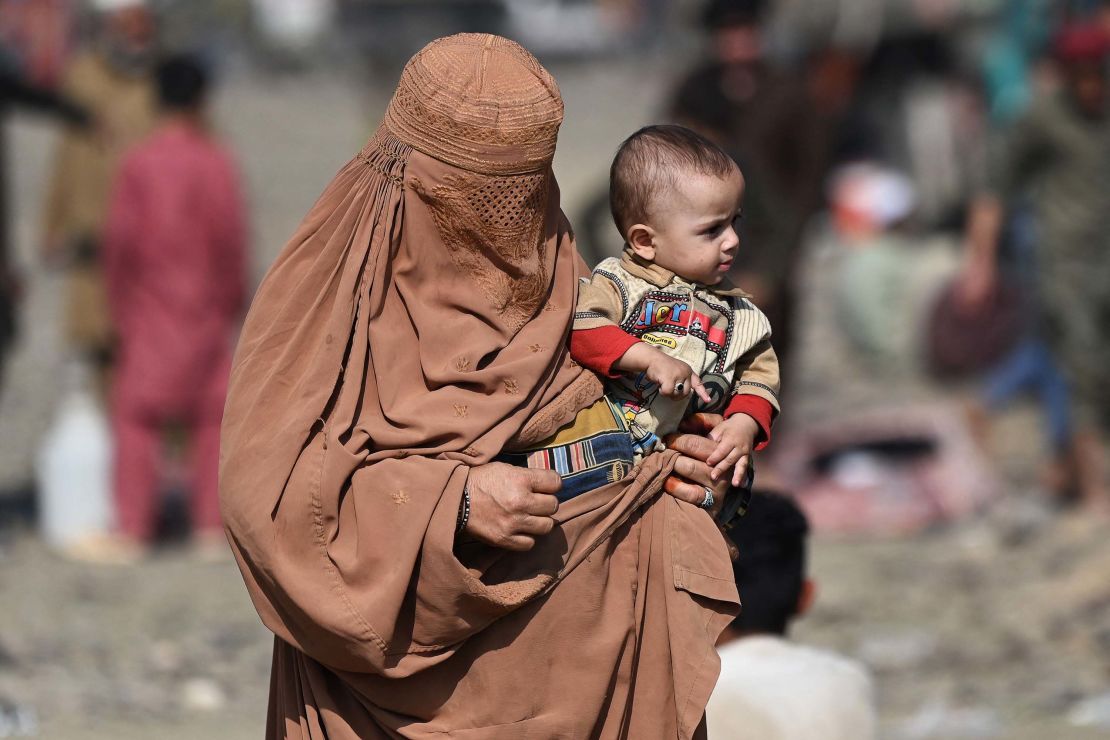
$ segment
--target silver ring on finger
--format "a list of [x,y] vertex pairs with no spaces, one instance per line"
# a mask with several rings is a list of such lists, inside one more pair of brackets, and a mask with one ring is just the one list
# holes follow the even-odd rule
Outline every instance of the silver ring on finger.
[[685,386],[684,382],[679,382],[675,384],[674,389],[676,393],[681,394],[685,392]]
[[715,503],[715,496],[712,489],[708,487],[704,487],[704,497],[702,501],[699,505],[702,509],[708,510],[712,509]]

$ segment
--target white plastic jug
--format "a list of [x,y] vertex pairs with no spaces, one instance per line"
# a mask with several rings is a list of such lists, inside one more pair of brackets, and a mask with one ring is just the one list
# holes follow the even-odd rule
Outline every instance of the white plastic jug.
[[306,49],[324,37],[335,15],[335,0],[253,0],[254,20],[264,35],[270,42],[291,50]]
[[67,388],[53,425],[45,438],[37,459],[36,471],[38,484],[39,524],[42,536],[49,545],[61,549],[71,547],[86,538],[107,533],[112,523],[111,469],[112,441],[105,413],[90,388],[89,373],[86,367],[76,364],[67,368]]

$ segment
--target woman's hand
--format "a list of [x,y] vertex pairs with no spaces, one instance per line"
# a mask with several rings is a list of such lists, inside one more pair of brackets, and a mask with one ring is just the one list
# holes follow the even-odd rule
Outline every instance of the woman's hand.
[[[715,518],[721,510],[731,482],[728,478],[712,481],[712,469],[706,461],[717,447],[717,443],[704,435],[721,423],[723,417],[713,414],[696,414],[681,425],[682,433],[668,437],[667,443],[670,448],[677,450],[680,454],[672,473],[665,482],[663,490],[677,498],[699,506],[704,499],[705,487],[710,488],[714,494],[715,502],[708,512]],[[718,523],[731,560],[735,561],[739,556],[739,549],[725,532],[722,525]]]
[[706,487],[713,491],[715,502],[709,511],[714,517],[720,511],[729,488],[730,479],[713,480],[712,467],[705,462],[719,445],[705,435],[722,421],[722,416],[711,414],[697,414],[682,425],[683,433],[672,435],[666,439],[668,447],[679,452],[680,456],[676,462],[673,471],[664,484],[664,489],[669,495],[698,506],[704,501]]
[[554,495],[562,486],[562,480],[556,471],[522,468],[503,463],[490,463],[471,468],[467,483],[470,496],[470,516],[464,532],[473,538],[493,546],[514,551],[528,551],[534,546],[536,538],[551,531],[555,523],[552,517],[558,510],[558,500]]

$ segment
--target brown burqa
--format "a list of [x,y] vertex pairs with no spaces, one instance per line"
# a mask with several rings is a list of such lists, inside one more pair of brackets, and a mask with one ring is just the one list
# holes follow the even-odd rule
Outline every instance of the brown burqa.
[[542,441],[600,395],[598,381],[569,360],[566,343],[583,266],[576,253],[550,166],[563,107],[554,79],[521,47],[497,36],[466,34],[435,41],[409,61],[380,130],[328,187],[266,277],[251,308],[237,354],[223,429],[221,498],[228,534],[255,606],[276,637],[267,738],[686,738],[696,735],[718,668],[714,641],[737,607],[726,545],[707,512],[658,492],[675,459],[672,452],[651,456],[627,478],[562,504],[556,529],[525,554],[455,543],[456,518],[468,470],[503,451]]

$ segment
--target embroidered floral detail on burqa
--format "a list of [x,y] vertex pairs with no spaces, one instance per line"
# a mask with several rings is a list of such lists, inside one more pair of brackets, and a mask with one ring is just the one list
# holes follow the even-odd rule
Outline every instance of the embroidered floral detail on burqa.
[[500,177],[467,173],[448,177],[443,184],[428,189],[416,177],[410,180],[411,186],[429,206],[436,225],[455,265],[476,282],[493,306],[514,331],[524,325],[535,313],[546,296],[549,278],[545,264],[546,250],[544,219],[549,185],[547,173]]

